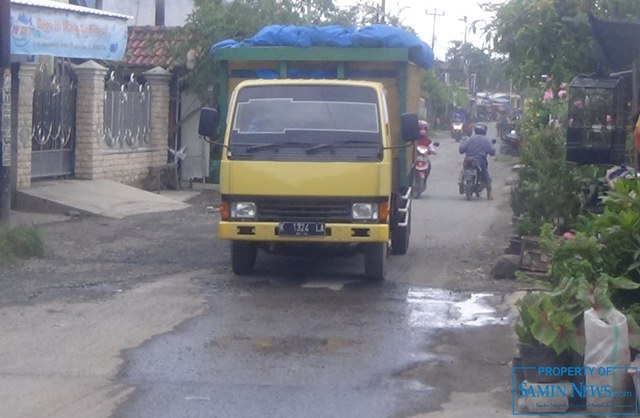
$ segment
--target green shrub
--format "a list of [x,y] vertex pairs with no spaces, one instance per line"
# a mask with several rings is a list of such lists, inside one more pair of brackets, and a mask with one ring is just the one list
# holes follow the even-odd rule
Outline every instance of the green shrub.
[[[568,107],[567,102],[556,100],[546,102],[541,100],[535,101],[531,100],[526,103],[526,110],[523,114],[522,119],[519,125],[520,131],[525,139],[535,135],[539,132],[547,129],[549,124],[550,116],[555,118],[561,122],[567,121]],[[563,129],[558,133],[563,137],[566,135]]]
[[531,235],[539,235],[539,227],[546,222],[551,222],[555,224],[568,225],[579,215],[581,206],[580,192],[580,182],[574,168],[565,164],[565,139],[561,131],[549,129],[544,129],[525,138],[521,153],[522,167],[519,171],[518,179],[511,192],[511,206],[515,216],[522,222],[529,224],[520,228],[528,229]]
[[607,246],[607,252],[615,255],[617,262],[614,267],[617,274],[628,274],[640,283],[640,181],[632,179],[620,179],[614,183],[614,188],[605,194],[602,200],[604,208],[602,214],[594,216],[594,227],[597,231],[602,241]]
[[10,228],[6,226],[0,225],[0,265],[11,262],[18,258],[41,257],[44,255],[44,242],[41,231],[34,227],[22,227]]

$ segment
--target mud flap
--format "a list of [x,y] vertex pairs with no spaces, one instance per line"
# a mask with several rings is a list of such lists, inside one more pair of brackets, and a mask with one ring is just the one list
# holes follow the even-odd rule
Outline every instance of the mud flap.
[[409,241],[411,226],[411,189],[409,186],[404,195],[395,194],[395,196],[391,221],[391,246],[392,254],[406,254],[409,246]]

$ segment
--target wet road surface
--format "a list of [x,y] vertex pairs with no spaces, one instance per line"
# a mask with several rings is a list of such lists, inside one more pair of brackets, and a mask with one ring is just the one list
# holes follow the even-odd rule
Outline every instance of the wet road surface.
[[436,409],[448,396],[448,390],[427,384],[411,370],[427,367],[431,364],[456,361],[450,355],[429,353],[426,346],[434,332],[442,329],[473,327],[506,322],[506,313],[496,311],[491,305],[497,303],[496,297],[486,294],[458,294],[438,289],[416,288],[399,283],[372,284],[355,281],[336,290],[336,283],[283,281],[243,280],[220,286],[214,281],[209,282],[207,288],[210,310],[205,314],[182,325],[176,332],[155,338],[142,348],[126,354],[126,369],[120,376],[122,381],[137,388],[136,397],[119,412],[121,417],[277,417],[288,416],[321,417],[379,417],[406,416]]
[[[432,157],[433,169],[426,194],[413,205],[412,245],[407,255],[389,258],[389,279],[383,283],[371,283],[362,278],[362,257],[341,258],[289,257],[260,254],[253,277],[235,277],[226,270],[197,278],[209,309],[166,335],[158,335],[141,347],[126,351],[119,381],[137,388],[133,396],[117,410],[117,417],[405,417],[437,410],[458,390],[475,392],[508,385],[508,362],[511,356],[509,313],[504,299],[509,288],[488,280],[486,272],[499,252],[508,208],[504,178],[508,173],[507,165],[491,162],[496,202],[478,198],[469,203],[458,193],[456,183],[461,158],[457,153],[457,143],[443,137],[439,155]],[[510,410],[507,390],[499,394],[505,413]],[[228,253],[216,254],[216,259],[228,257]],[[471,369],[477,378],[466,375]]]

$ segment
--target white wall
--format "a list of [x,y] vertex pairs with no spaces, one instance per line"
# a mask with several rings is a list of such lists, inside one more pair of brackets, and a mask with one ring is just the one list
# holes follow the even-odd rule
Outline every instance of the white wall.
[[181,98],[181,109],[182,117],[184,118],[191,114],[190,118],[182,121],[182,126],[181,130],[182,138],[182,145],[186,147],[186,157],[182,162],[182,167],[181,178],[185,181],[193,179],[204,179],[209,176],[209,161],[210,145],[198,135],[199,115],[198,110],[202,105],[197,96],[190,94],[182,93]]
[[[155,23],[155,0],[130,0],[126,1],[120,0],[103,0],[103,5],[102,9],[106,11],[128,15],[134,17],[126,23],[130,26],[142,26],[149,25],[153,26]],[[193,9],[193,0],[165,0],[165,26],[182,26]]]

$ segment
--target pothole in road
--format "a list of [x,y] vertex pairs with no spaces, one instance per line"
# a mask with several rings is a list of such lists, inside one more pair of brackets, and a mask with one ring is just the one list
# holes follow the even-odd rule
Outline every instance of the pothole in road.
[[338,338],[315,338],[292,336],[282,338],[270,337],[253,337],[234,335],[218,337],[209,343],[210,346],[215,348],[228,349],[237,344],[245,344],[248,342],[252,350],[257,353],[264,355],[274,354],[279,355],[314,354],[336,352],[349,347],[356,345],[356,342],[351,340]]
[[408,319],[410,327],[434,329],[447,328],[472,327],[501,324],[508,324],[508,318],[496,310],[493,306],[499,304],[501,297],[490,293],[478,293],[464,294],[437,288],[409,288],[407,295],[407,301],[409,305],[409,314]]

